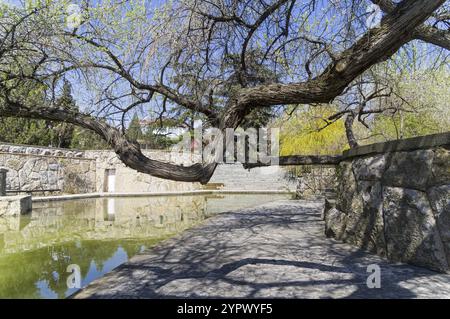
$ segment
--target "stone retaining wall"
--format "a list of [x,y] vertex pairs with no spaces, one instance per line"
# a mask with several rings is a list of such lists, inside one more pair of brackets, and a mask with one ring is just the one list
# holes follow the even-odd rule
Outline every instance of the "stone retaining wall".
[[401,141],[396,145],[394,141],[385,146],[379,143],[377,147],[371,146],[353,150],[337,168],[338,179],[337,198],[335,202],[331,201],[327,203],[324,214],[327,235],[386,257],[390,260],[409,263],[439,271],[450,272],[450,134],[440,134],[437,139],[427,137]]
[[0,144],[0,169],[7,169],[6,189],[10,191],[18,191],[23,192],[28,191],[57,194],[62,193],[69,194],[95,192],[95,178],[96,172],[95,161],[85,157],[84,152],[78,151],[29,146],[23,145]]
[[27,195],[20,195],[16,196],[8,196],[0,197],[0,218],[7,217],[16,217],[31,212],[32,208],[32,203],[31,196]]
[[[180,191],[190,191],[200,189],[201,185],[198,183],[185,183],[172,181],[158,178],[138,172],[125,166],[113,151],[86,151],[86,157],[94,159],[96,168],[96,176],[95,178],[96,192],[102,192],[107,191],[106,186],[106,178],[107,170],[115,170],[115,192],[122,193],[157,192]],[[145,155],[153,159],[180,165],[182,164],[188,166],[200,160],[200,158],[187,153],[174,153],[162,151],[142,151]]]
[[[203,189],[199,183],[184,183],[165,180],[140,173],[125,166],[113,151],[101,150],[83,151],[0,143],[0,169],[7,169],[6,188],[11,196],[11,191],[30,192],[41,195],[80,194],[94,192],[107,192],[107,175],[109,170],[115,170],[115,192],[125,193],[189,191]],[[277,167],[248,170],[244,169],[241,164],[229,165],[222,164],[218,167],[210,183],[218,187],[222,187],[227,190],[295,190],[295,183],[286,179],[285,171]],[[143,153],[151,158],[165,162],[188,166],[201,161],[200,155],[185,153],[175,153],[158,150],[147,150]]]
[[0,142],[0,153],[5,154],[5,153],[14,154],[23,154],[32,155],[51,156],[59,157],[78,158],[85,158],[85,152],[78,150],[73,150],[57,148],[46,147],[27,145],[19,145],[11,144]]

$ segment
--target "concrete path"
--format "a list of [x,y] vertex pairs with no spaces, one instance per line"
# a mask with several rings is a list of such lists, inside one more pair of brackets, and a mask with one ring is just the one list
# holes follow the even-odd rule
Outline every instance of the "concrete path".
[[[450,298],[450,276],[407,265],[392,264],[378,257],[325,237],[323,223],[320,219],[322,205],[318,202],[296,201],[279,201],[270,204],[237,212],[224,213],[211,218],[204,224],[167,241],[147,252],[137,256],[104,277],[94,282],[77,294],[75,298],[217,298],[223,297],[254,298],[272,297],[277,298]],[[378,264],[381,268],[381,289],[369,289],[366,284],[368,275],[367,266],[371,264]]]

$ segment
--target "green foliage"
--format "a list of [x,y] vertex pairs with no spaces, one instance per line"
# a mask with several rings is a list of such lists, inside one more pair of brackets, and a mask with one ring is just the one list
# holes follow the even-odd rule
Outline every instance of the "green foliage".
[[53,135],[48,123],[43,120],[34,120],[18,118],[0,118],[0,141],[17,144],[22,144],[46,146],[50,146],[53,138]]
[[382,136],[384,140],[390,140],[407,138],[426,135],[436,133],[443,131],[435,117],[435,115],[430,112],[407,113],[403,112],[399,112],[391,116],[381,115],[383,116],[377,116],[374,122],[370,133],[378,137]]
[[153,130],[148,130],[144,136],[144,137],[141,142],[145,144],[146,148],[151,149],[167,149],[181,140],[178,139],[174,139],[167,137],[163,135],[157,134],[154,133]]
[[240,127],[245,128],[243,129],[252,128],[257,128],[255,129],[266,127],[270,121],[274,116],[274,114],[271,108],[256,108],[251,111],[249,115],[245,118],[244,119],[240,125]]
[[[74,126],[67,123],[55,123],[43,120],[16,118],[0,118],[0,140],[8,143],[58,147],[63,148],[70,148],[74,132]],[[59,108],[64,108],[74,110],[78,109],[72,95],[70,82],[64,81],[61,95],[57,100],[55,105]],[[36,104],[45,103],[50,103],[42,97],[42,93],[38,88],[34,90],[23,89],[18,92],[27,92],[29,95],[28,102],[35,102]]]
[[137,141],[144,147],[148,149],[166,149],[180,140],[174,139],[167,136],[158,132],[162,129],[164,132],[164,128],[176,127],[179,126],[179,122],[175,120],[165,119],[161,121],[156,121],[151,123],[147,123],[143,130],[140,119],[136,113],[132,119],[128,128],[126,132],[126,135],[129,139]]
[[[344,123],[342,119],[330,124],[327,123],[325,119],[338,111],[336,107],[328,105],[320,105],[316,106],[301,106],[289,116],[286,115],[277,121],[277,126],[281,128],[280,133],[280,156],[297,155],[326,155],[341,154],[348,146],[345,131]],[[285,168],[288,178],[296,179],[300,176],[306,175],[317,174],[326,176],[326,169],[315,166],[293,166]],[[317,177],[311,180],[314,184],[321,185],[322,177]]]
[[70,148],[78,149],[83,150],[91,150],[110,149],[111,147],[102,139],[95,133],[89,130],[83,129],[84,128],[75,127],[74,129],[73,136],[71,142]]
[[139,116],[135,113],[126,132],[126,136],[130,139],[136,141],[141,140],[143,137],[143,133],[141,127]]
[[[450,126],[450,109],[447,104],[450,99],[450,91],[447,84],[450,83],[450,73],[448,67],[444,66],[433,70],[414,65],[412,62],[407,63],[403,60],[399,60],[394,66],[389,66],[388,70],[390,78],[390,82],[394,87],[397,95],[384,99],[380,102],[382,107],[391,107],[393,106],[399,109],[395,113],[389,112],[375,115],[370,123],[370,132],[364,133],[373,136],[363,141],[363,143],[371,143],[389,140],[406,138],[444,132],[449,130]],[[404,63],[399,70],[398,65],[403,62]],[[398,96],[402,96],[401,100]],[[357,134],[363,136],[364,134]]]
[[323,119],[335,113],[337,109],[331,106],[321,105],[319,106],[305,106],[295,111],[290,118],[286,116],[278,121],[281,127],[280,136],[280,155],[284,156],[291,155],[323,155],[340,154],[347,146],[347,141],[345,135],[345,129],[343,121],[339,120],[327,126],[327,122]]
[[[52,134],[53,132],[52,146],[57,147],[64,148],[68,148],[71,146],[74,133],[74,126],[70,124],[66,123],[57,123],[53,125]],[[57,100],[57,107],[70,110],[79,110],[72,96],[72,88],[70,82],[64,79],[64,83],[61,97]]]
[[[273,71],[257,62],[264,54],[261,50],[256,49],[249,52],[246,62],[246,69],[245,82],[251,86],[274,82],[277,82],[277,75]],[[217,93],[225,100],[237,94],[241,88],[239,77],[239,75],[242,71],[241,66],[240,54],[229,54],[224,66],[232,71],[232,76],[227,81],[222,89],[223,90]],[[245,117],[240,125],[243,129],[252,128],[257,128],[266,127],[270,121],[274,116],[274,111],[269,107],[264,108],[255,108]]]
[[159,133],[160,130],[166,128],[177,127],[181,124],[178,121],[170,119],[163,119],[162,121],[158,121],[148,124],[145,131],[144,135],[142,139],[142,143],[145,143],[146,147],[150,149],[167,149],[171,146],[179,142],[182,138],[172,138],[165,135]]

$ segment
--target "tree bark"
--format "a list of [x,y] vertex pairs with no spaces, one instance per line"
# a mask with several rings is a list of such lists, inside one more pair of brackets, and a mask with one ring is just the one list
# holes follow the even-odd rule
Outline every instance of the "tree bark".
[[354,148],[358,146],[358,143],[354,134],[353,129],[353,125],[355,117],[356,116],[352,113],[347,116],[347,117],[344,124],[345,124],[346,135],[350,148]]
[[[414,30],[413,37],[420,40],[430,43],[448,50],[450,50],[450,30],[442,30],[429,26],[421,25]],[[370,0],[375,4],[376,4],[386,13],[391,13],[396,9],[396,5],[393,1],[389,0]]]
[[38,107],[28,108],[15,102],[9,101],[1,110],[1,116],[18,117],[40,119],[44,119],[53,121],[70,123],[93,131],[103,138],[107,143],[111,145],[120,159],[126,166],[141,172],[160,178],[183,182],[199,182],[203,184],[207,183],[213,174],[217,164],[213,163],[204,165],[200,163],[189,166],[182,166],[150,159],[143,154],[138,143],[129,140],[117,129],[98,119],[71,110],[54,108]]
[[[299,104],[328,103],[343,92],[346,87],[358,76],[375,64],[392,56],[401,46],[417,37],[417,29],[437,8],[443,4],[446,0],[404,0],[394,8],[383,19],[379,28],[371,29],[351,47],[341,53],[336,60],[329,65],[322,74],[306,82],[286,84],[271,84],[242,89],[229,103],[229,107],[225,109],[219,125],[220,129],[237,128],[246,115],[254,108],[288,104]],[[138,171],[157,177],[178,181],[207,183],[211,177],[217,165],[216,163],[198,164],[186,167],[157,161],[146,157],[141,151],[139,145],[129,140],[115,128],[102,121],[87,115],[61,109],[37,107],[29,108],[10,100],[1,112],[0,116],[24,117],[66,122],[94,131],[109,143],[125,165]],[[216,115],[212,110],[200,109],[198,105],[165,86],[157,86],[145,85],[134,80],[129,73],[125,71],[120,61],[116,61],[117,69],[110,66],[92,66],[107,68],[128,80],[133,87],[159,93],[176,103],[193,110],[203,112],[215,121]],[[314,162],[311,157],[298,157],[294,160],[283,159],[280,163],[293,163],[285,165],[326,164],[338,160],[330,158],[326,160],[319,158]],[[428,37],[437,43],[437,34],[428,34]]]
[[343,92],[346,87],[357,77],[373,65],[390,57],[403,45],[413,39],[415,28],[419,26],[438,8],[443,4],[446,0],[404,0],[384,18],[379,28],[371,29],[359,40],[353,46],[341,53],[339,60],[330,64],[322,74],[308,81],[299,83],[262,85],[242,90],[225,114],[221,127],[236,128],[252,108],[288,104],[328,103]]
[[421,40],[425,42],[430,43],[448,50],[450,50],[450,30],[441,30],[436,28],[423,26],[416,29],[413,35],[415,39]]

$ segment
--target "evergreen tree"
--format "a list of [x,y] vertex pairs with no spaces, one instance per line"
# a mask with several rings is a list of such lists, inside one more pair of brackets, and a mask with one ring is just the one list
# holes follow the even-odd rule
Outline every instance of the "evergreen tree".
[[93,132],[89,130],[77,127],[75,127],[72,138],[70,148],[78,149],[83,150],[89,150],[110,149],[111,147],[104,140],[100,138],[100,136]]
[[[54,135],[52,141],[52,146],[56,147],[65,148],[70,148],[74,134],[74,126],[70,124],[66,123],[59,123],[54,126],[53,131]],[[57,107],[70,110],[79,110],[72,95],[72,87],[69,81],[64,80],[63,88],[61,97],[57,100]]]
[[19,118],[0,118],[0,141],[15,144],[23,144],[45,146],[50,146],[52,141],[52,134],[47,122],[42,120],[34,120]]
[[164,134],[160,134],[160,129],[175,127],[179,126],[177,121],[168,119],[165,119],[161,122],[157,121],[147,125],[145,129],[145,133],[144,133],[142,138],[145,143],[147,148],[154,149],[166,149],[180,141],[179,139],[170,137]]
[[138,113],[135,113],[126,132],[126,134],[129,139],[137,141],[142,139],[143,137],[143,133],[141,127],[140,120],[137,114]]
[[[15,144],[24,144],[46,146],[50,146],[52,142],[52,134],[48,122],[44,120],[17,118],[0,117],[0,141]],[[43,89],[34,83],[27,83],[26,85],[20,86],[16,86],[17,94],[29,100],[30,105],[42,106],[45,101],[45,95]],[[5,100],[0,97],[0,110]]]
[[[0,141],[17,144],[22,144],[68,148],[71,146],[74,133],[74,126],[67,123],[55,123],[43,120],[39,120],[18,118],[0,118]],[[70,81],[64,80],[63,88],[61,96],[56,103],[57,107],[76,110],[77,108],[75,101],[72,96]],[[37,103],[46,103],[44,100]]]

